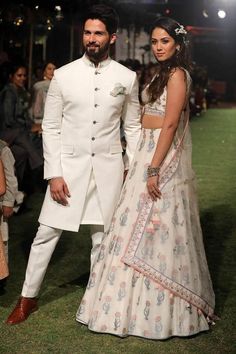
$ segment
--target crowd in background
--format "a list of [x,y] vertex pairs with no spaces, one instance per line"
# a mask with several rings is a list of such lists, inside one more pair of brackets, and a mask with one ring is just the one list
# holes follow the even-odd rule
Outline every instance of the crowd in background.
[[43,155],[42,148],[41,125],[44,112],[44,106],[50,81],[52,79],[54,70],[56,66],[53,63],[49,62],[42,66],[40,72],[37,68],[32,87],[27,89],[27,68],[24,62],[15,62],[5,61],[0,68],[1,75],[0,108],[0,139],[7,143],[13,154],[15,161],[15,171],[18,182],[19,188],[28,194],[34,189],[33,182],[37,184],[37,177],[42,177]]
[[43,160],[42,137],[42,130],[41,126],[44,112],[44,107],[48,88],[56,66],[50,62],[42,66],[40,71],[36,70],[38,75],[41,71],[31,88],[27,90],[27,67],[22,61],[18,62],[12,62],[5,60],[0,66],[0,151],[0,160],[4,177],[1,179],[2,185],[5,184],[5,190],[0,193],[0,256],[1,270],[5,269],[0,275],[0,294],[4,292],[5,283],[8,275],[7,263],[8,261],[8,220],[14,213],[18,214],[27,210],[26,202],[25,201],[29,195],[37,189],[44,190],[45,186],[43,179]]

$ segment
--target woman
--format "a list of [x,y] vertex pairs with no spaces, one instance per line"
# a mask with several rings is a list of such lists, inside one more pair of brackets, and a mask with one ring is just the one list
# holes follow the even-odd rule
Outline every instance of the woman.
[[191,141],[188,126],[189,111],[188,100],[190,89],[190,77],[187,70],[189,66],[185,28],[170,18],[158,18],[151,33],[152,51],[159,64],[158,73],[143,93],[144,112],[142,120],[142,134],[108,233],[104,237],[97,259],[93,265],[86,291],[77,313],[77,320],[88,325],[89,329],[97,332],[110,333],[121,336],[134,335],[154,339],[165,339],[172,336],[189,336],[209,329],[208,318],[213,317],[214,303],[214,296],[203,245],[195,191],[195,179],[191,164]]
[[31,169],[35,169],[41,166],[43,162],[42,154],[34,145],[32,141],[32,133],[35,132],[35,128],[29,116],[29,94],[26,89],[25,85],[27,78],[27,74],[26,67],[21,64],[13,64],[10,69],[9,82],[0,93],[0,138],[8,143],[8,144],[11,149],[15,159],[16,172],[19,184],[21,185],[27,165],[29,165]]
[[9,77],[9,82],[5,86],[1,93],[1,97],[3,114],[3,118],[1,124],[3,128],[19,128],[28,129],[32,123],[29,117],[28,112],[30,95],[29,94],[25,87],[25,85],[27,78],[27,74],[26,67],[21,64],[11,65]]
[[34,122],[41,125],[44,113],[44,109],[46,98],[47,92],[56,67],[52,62],[49,62],[44,65],[43,70],[43,80],[41,81],[36,82],[33,87],[33,95],[32,110],[32,114]]

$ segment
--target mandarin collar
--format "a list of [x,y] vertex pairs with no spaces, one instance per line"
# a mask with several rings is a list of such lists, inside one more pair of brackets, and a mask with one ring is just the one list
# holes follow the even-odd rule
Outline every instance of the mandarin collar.
[[82,58],[85,64],[89,66],[94,68],[99,69],[103,68],[109,65],[111,61],[111,59],[108,55],[108,58],[100,62],[99,63],[97,67],[95,67],[95,64],[91,61],[89,59],[86,55],[85,53]]

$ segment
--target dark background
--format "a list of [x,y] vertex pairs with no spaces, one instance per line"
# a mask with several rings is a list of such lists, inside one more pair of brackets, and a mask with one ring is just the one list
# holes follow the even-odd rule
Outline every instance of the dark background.
[[[156,17],[163,15],[173,17],[188,28],[191,36],[193,59],[197,64],[206,68],[209,79],[224,82],[226,86],[226,98],[233,101],[236,96],[236,0],[131,0],[90,1],[86,0],[38,0],[15,0],[11,1],[1,0],[0,5],[0,51],[6,51],[11,61],[22,56],[29,63],[30,49],[30,43],[33,42],[32,46],[31,71],[41,60],[53,60],[59,66],[81,56],[83,50],[81,42],[81,22],[83,14],[88,6],[99,3],[105,3],[116,8],[120,17],[120,27],[128,29],[132,24],[138,33],[142,27],[148,32],[150,25]],[[221,8],[227,12],[226,18],[220,20],[216,11]],[[61,5],[62,13],[55,10],[56,5]],[[44,50],[41,42],[43,37],[46,43]],[[17,25],[18,19],[22,19],[21,24]],[[204,9],[208,17],[203,16]],[[34,7],[38,5],[38,10]]]

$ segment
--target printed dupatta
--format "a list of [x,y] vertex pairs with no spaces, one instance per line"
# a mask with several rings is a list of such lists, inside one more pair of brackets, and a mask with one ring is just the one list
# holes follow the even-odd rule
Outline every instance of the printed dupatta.
[[[190,287],[184,286],[165,274],[165,272],[161,271],[142,256],[142,247],[145,241],[147,229],[155,207],[155,203],[147,193],[145,200],[144,200],[132,229],[132,233],[125,253],[122,258],[122,262],[130,266],[146,276],[152,279],[160,285],[169,290],[171,294],[176,295],[184,299],[189,303],[195,306],[204,313],[209,316],[213,315],[213,309],[214,305],[207,300],[202,298],[200,291],[194,291]],[[182,114],[177,132],[172,145],[162,165],[160,172],[160,190],[163,190],[164,186],[168,183],[177,171],[183,151],[188,140],[189,112],[189,107]],[[187,147],[191,149],[191,145]]]

